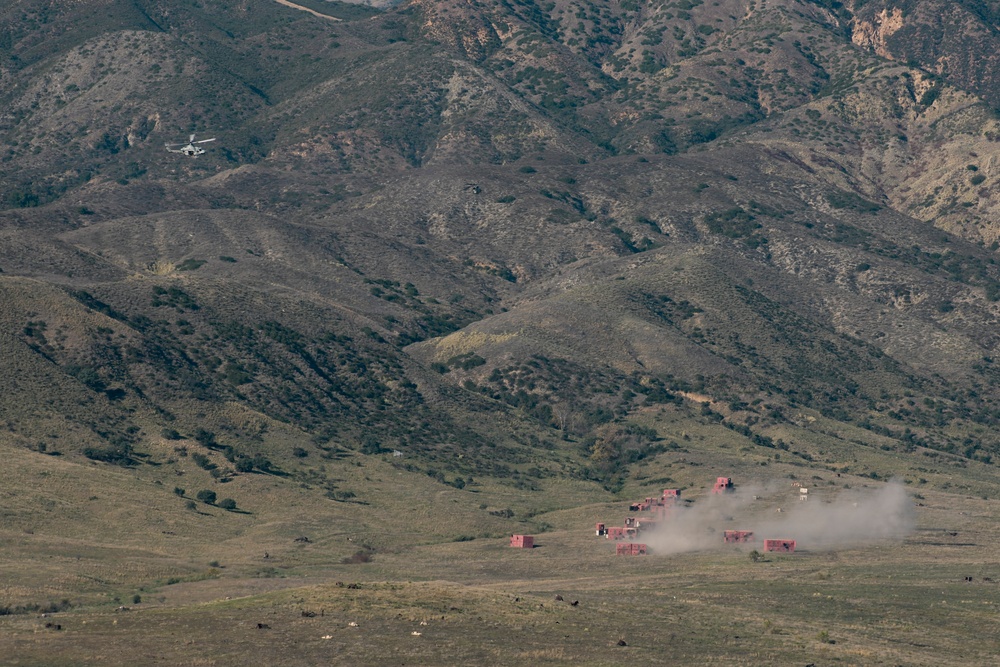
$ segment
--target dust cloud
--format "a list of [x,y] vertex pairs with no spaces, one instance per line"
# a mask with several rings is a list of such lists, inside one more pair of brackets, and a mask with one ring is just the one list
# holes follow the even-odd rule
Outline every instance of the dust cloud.
[[912,531],[914,526],[913,503],[902,484],[891,482],[874,489],[842,490],[835,495],[826,489],[820,494],[811,493],[809,501],[799,501],[799,489],[773,485],[766,487],[744,487],[731,494],[706,496],[691,504],[681,502],[653,529],[643,529],[638,539],[660,554],[671,554],[727,547],[723,542],[723,530],[753,530],[754,541],[743,545],[748,549],[761,547],[764,539],[795,539],[798,549],[828,550],[857,546],[884,540],[900,540]]

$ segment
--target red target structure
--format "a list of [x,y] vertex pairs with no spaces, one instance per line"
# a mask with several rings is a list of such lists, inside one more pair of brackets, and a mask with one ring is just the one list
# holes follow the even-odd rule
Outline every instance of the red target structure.
[[788,553],[794,553],[796,548],[796,540],[774,539],[765,539],[763,549],[764,552]]
[[635,556],[647,554],[647,544],[631,543],[621,543],[616,545],[616,555],[628,555]]
[[731,478],[725,477],[718,477],[711,491],[712,494],[720,494],[731,493],[736,490]]
[[534,547],[533,536],[529,535],[520,535],[516,534],[511,536],[510,542],[510,546],[516,548],[531,549]]
[[754,541],[754,534],[752,531],[742,530],[725,530],[723,534],[724,542],[727,543],[746,543]]

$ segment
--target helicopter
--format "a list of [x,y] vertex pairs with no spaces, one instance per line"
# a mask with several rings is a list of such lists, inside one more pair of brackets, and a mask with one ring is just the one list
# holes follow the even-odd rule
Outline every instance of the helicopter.
[[168,152],[183,154],[190,157],[196,157],[205,153],[207,151],[199,145],[217,140],[213,138],[195,141],[195,134],[191,134],[187,143],[183,143],[165,144],[165,147]]

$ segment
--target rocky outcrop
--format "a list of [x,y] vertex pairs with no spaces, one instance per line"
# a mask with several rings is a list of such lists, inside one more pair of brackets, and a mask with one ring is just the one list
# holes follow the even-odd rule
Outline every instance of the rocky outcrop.
[[880,56],[892,60],[893,56],[887,47],[887,39],[902,28],[904,24],[903,10],[899,8],[885,8],[869,21],[856,21],[853,27],[852,36],[853,43],[864,48],[870,49]]
[[484,12],[480,11],[476,3],[442,2],[423,0],[412,0],[408,5],[420,11],[422,16],[421,29],[424,35],[435,41],[448,45],[457,50],[464,56],[474,61],[482,61],[502,44],[492,22]]

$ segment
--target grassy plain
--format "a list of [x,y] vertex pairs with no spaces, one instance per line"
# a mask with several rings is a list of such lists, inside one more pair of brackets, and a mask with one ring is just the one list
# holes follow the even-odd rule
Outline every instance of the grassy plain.
[[[126,469],[5,448],[4,518],[0,532],[3,602],[14,612],[0,617],[0,652],[11,665],[470,664],[608,665],[635,664],[915,665],[988,664],[1000,649],[994,632],[1000,576],[996,563],[997,484],[983,464],[967,464],[968,490],[946,489],[946,470],[921,484],[906,471],[914,457],[854,446],[859,462],[908,481],[917,527],[905,540],[821,550],[804,545],[795,555],[772,555],[754,563],[740,547],[631,558],[615,557],[613,543],[592,534],[595,520],[618,525],[630,499],[653,494],[668,477],[698,507],[716,474],[733,474],[738,484],[768,487],[753,512],[767,515],[797,495],[791,480],[809,480],[817,503],[827,502],[846,488],[878,488],[882,482],[799,461],[741,451],[740,436],[720,427],[653,411],[643,416],[663,433],[682,428],[684,451],[669,451],[633,466],[623,491],[616,495],[584,482],[544,479],[537,491],[520,491],[486,480],[476,489],[456,489],[392,466],[391,457],[359,456],[329,464],[346,484],[367,484],[357,503],[334,502],[285,477],[245,475],[223,487],[245,508],[241,514],[201,504],[194,511],[164,483],[178,474],[167,466]],[[536,532],[536,549],[512,550],[505,539],[510,532]],[[71,606],[48,614],[44,608],[65,599]],[[513,518],[488,513],[498,508],[512,508]]]

